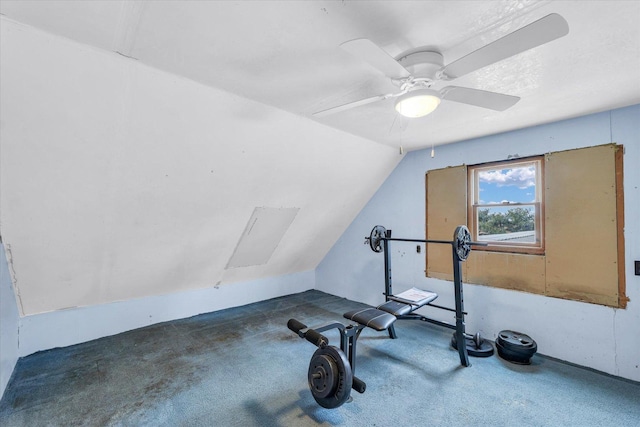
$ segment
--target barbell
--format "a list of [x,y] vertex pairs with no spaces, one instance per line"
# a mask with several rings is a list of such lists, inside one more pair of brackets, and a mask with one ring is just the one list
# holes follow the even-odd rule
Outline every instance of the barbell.
[[371,248],[374,252],[380,252],[384,251],[382,241],[398,241],[411,242],[430,243],[451,244],[455,250],[459,259],[464,262],[468,257],[471,250],[471,246],[487,246],[487,243],[471,241],[471,234],[468,228],[464,225],[460,225],[455,229],[452,241],[439,240],[417,239],[391,238],[391,230],[387,230],[384,226],[376,225],[371,231],[370,236],[365,238],[365,244],[369,244]]

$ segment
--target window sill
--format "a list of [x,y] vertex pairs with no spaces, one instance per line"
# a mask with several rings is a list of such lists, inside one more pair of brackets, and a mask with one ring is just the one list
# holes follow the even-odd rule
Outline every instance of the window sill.
[[534,255],[545,255],[545,251],[544,248],[514,246],[498,245],[490,245],[488,246],[474,246],[472,251],[482,251],[491,252],[510,253],[521,254]]

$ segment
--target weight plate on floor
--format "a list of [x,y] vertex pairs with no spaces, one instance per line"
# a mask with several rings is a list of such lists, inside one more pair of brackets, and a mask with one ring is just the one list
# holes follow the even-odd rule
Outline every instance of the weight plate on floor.
[[339,349],[333,346],[327,346],[317,350],[313,355],[309,365],[308,376],[309,387],[314,398],[319,405],[325,408],[332,409],[340,406],[348,400],[352,386],[353,376],[350,364],[345,354]]
[[[468,356],[479,357],[489,357],[493,355],[494,349],[490,342],[481,338],[478,332],[474,337],[467,337],[465,338]],[[450,343],[453,348],[457,350],[457,342],[456,333],[454,332]]]
[[537,348],[536,342],[529,336],[525,334],[519,332],[508,330],[504,330],[499,333],[496,341],[500,343],[503,347],[513,349],[517,351],[522,350],[529,351],[532,349]]
[[498,351],[498,355],[502,358],[510,362],[520,364],[531,364],[530,358],[537,352],[537,344],[532,338],[525,334],[519,332],[508,330],[503,330],[498,335],[496,342],[496,347]]
[[530,353],[524,353],[515,351],[504,347],[496,341],[496,346],[498,354],[501,358],[512,363],[526,365],[531,364],[531,356],[536,352]]

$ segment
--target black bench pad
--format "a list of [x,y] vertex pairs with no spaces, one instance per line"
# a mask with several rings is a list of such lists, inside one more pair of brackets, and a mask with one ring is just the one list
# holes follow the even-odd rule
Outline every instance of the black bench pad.
[[363,309],[353,310],[343,314],[346,319],[352,320],[358,323],[374,329],[378,331],[382,331],[387,329],[394,323],[397,318],[393,315],[384,311],[379,310],[375,308],[367,308]]
[[408,314],[413,311],[413,307],[409,304],[407,304],[395,301],[389,301],[377,307],[378,309],[391,314],[395,316],[400,316]]

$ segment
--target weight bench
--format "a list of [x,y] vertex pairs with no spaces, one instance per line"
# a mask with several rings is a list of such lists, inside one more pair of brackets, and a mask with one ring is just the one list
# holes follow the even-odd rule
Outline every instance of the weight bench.
[[[350,390],[355,390],[360,393],[364,393],[366,386],[365,382],[355,376],[356,348],[357,339],[365,328],[369,327],[377,331],[389,330],[391,338],[396,338],[393,323],[399,318],[409,316],[414,311],[426,305],[437,298],[437,294],[413,288],[398,295],[389,297],[389,300],[376,308],[370,307],[358,309],[344,313],[344,317],[357,323],[345,325],[338,322],[334,322],[310,328],[295,319],[290,319],[286,326],[298,335],[318,347],[310,362],[308,373],[308,379],[309,387],[316,402],[322,406],[329,409],[338,407],[350,399]],[[340,348],[329,345],[329,340],[321,333],[333,329],[338,329],[340,336]]]
[[354,321],[361,325],[372,328],[378,331],[388,330],[391,338],[397,338],[393,324],[397,319],[408,315],[420,308],[429,304],[439,296],[435,293],[415,288],[412,288],[396,296],[392,295],[388,296],[388,301],[380,305],[376,308],[368,308],[350,311],[342,315],[347,319]]
[[[479,355],[486,356],[493,353],[493,346],[483,341],[478,333],[474,338],[465,333],[462,285],[461,261],[465,261],[471,250],[471,245],[486,245],[485,243],[471,242],[469,230],[464,226],[457,227],[452,241],[413,239],[399,239],[391,238],[391,231],[381,226],[375,226],[365,241],[374,252],[384,252],[385,280],[385,302],[377,307],[362,308],[344,313],[344,317],[357,323],[346,325],[338,322],[334,322],[314,327],[309,327],[295,319],[290,319],[286,325],[289,329],[318,348],[310,361],[308,372],[308,382],[312,395],[318,404],[329,409],[338,407],[350,399],[351,389],[363,394],[367,386],[363,381],[355,376],[356,348],[357,340],[362,330],[369,327],[377,331],[388,330],[390,338],[397,338],[394,327],[395,321],[399,319],[418,319],[455,330],[452,340],[452,346],[459,352],[461,366],[471,366],[468,359],[467,340],[474,340]],[[397,295],[392,294],[391,260],[388,245],[390,241],[397,241],[450,244],[452,248],[455,305],[455,309],[431,304],[439,296],[435,293],[415,288],[410,289]],[[419,309],[428,305],[455,313],[455,325],[429,318],[414,312]],[[321,333],[336,328],[340,334],[340,347],[330,346],[328,338]],[[491,350],[489,354],[486,348],[480,348],[481,344]]]

